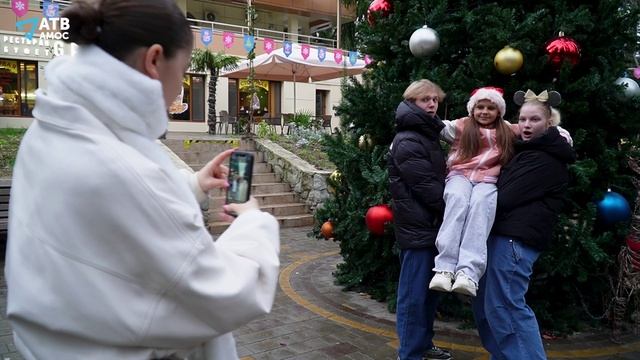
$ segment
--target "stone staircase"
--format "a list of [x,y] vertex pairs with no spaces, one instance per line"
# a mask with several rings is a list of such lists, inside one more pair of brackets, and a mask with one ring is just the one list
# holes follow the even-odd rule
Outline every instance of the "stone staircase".
[[[289,184],[284,182],[272,171],[272,167],[265,162],[263,153],[256,151],[255,141],[243,139],[238,150],[254,153],[253,177],[251,190],[251,194],[258,200],[261,209],[274,215],[282,228],[309,226],[313,225],[313,215],[309,214],[308,206],[300,201]],[[225,140],[205,140],[193,141],[186,146],[184,140],[167,139],[162,142],[195,171],[203,167],[215,154],[238,145]],[[212,234],[220,234],[228,227],[230,223],[219,221],[218,215],[224,202],[224,190],[215,190],[210,193],[208,220],[208,228]]]

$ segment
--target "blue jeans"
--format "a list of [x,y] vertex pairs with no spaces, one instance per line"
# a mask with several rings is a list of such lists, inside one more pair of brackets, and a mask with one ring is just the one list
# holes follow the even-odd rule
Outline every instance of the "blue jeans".
[[525,296],[527,292],[533,265],[540,255],[540,251],[521,242],[508,237],[491,235],[488,241],[488,259],[486,272],[479,284],[479,291],[473,302],[473,312],[483,346],[491,353],[491,359],[508,360],[515,360],[526,359],[531,360],[546,359],[537,321],[534,312],[526,303]]
[[424,353],[433,345],[432,340],[434,336],[433,325],[439,296],[437,291],[429,291],[428,285],[433,275],[434,260],[437,253],[436,247],[431,248],[409,249],[402,250],[400,254],[401,268],[398,286],[397,303],[397,331],[399,339],[399,348],[398,355],[401,360],[421,360]]

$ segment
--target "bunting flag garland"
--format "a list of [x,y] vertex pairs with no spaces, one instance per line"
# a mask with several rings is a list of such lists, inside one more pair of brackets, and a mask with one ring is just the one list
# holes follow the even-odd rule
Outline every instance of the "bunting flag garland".
[[292,54],[292,42],[290,41],[284,41],[283,44],[283,50],[284,54],[288,57]]
[[235,38],[233,33],[229,32],[224,32],[223,35],[223,41],[224,47],[228,49],[232,47]]
[[318,47],[318,59],[321,63],[324,62],[324,61],[326,57],[326,48],[324,47]]
[[301,54],[304,60],[307,60],[310,54],[310,46],[306,44],[302,44],[304,45],[301,45]]
[[268,54],[270,54],[274,49],[274,40],[270,38],[264,38],[264,51]]
[[245,49],[247,52],[251,52],[254,49],[255,45],[255,39],[253,35],[245,34],[244,36],[244,40],[243,44]]
[[343,61],[343,51],[340,49],[336,49],[334,52],[334,60],[336,63],[337,64],[341,64]]
[[201,37],[201,42],[207,47],[210,45],[213,39],[213,37],[212,30],[210,29],[203,28],[200,33]]
[[356,51],[349,51],[349,63],[353,66],[356,64],[358,56],[358,52]]
[[364,56],[364,61],[366,65],[369,65],[372,61],[373,63],[373,60],[371,56],[367,55]]

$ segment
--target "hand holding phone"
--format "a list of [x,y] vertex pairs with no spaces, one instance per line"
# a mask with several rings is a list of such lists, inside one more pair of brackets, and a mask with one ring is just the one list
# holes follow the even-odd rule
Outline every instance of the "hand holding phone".
[[244,203],[248,201],[251,194],[252,174],[254,159],[253,153],[234,151],[231,156],[229,166],[229,176],[228,178],[229,186],[226,193],[226,204],[233,203]]

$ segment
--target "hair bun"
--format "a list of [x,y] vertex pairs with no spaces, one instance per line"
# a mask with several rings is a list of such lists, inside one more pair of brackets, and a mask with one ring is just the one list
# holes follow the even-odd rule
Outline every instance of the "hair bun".
[[63,11],[61,16],[69,19],[69,37],[68,42],[73,42],[79,45],[92,44],[96,43],[101,31],[102,16],[99,10],[96,6],[84,1],[77,1]]

